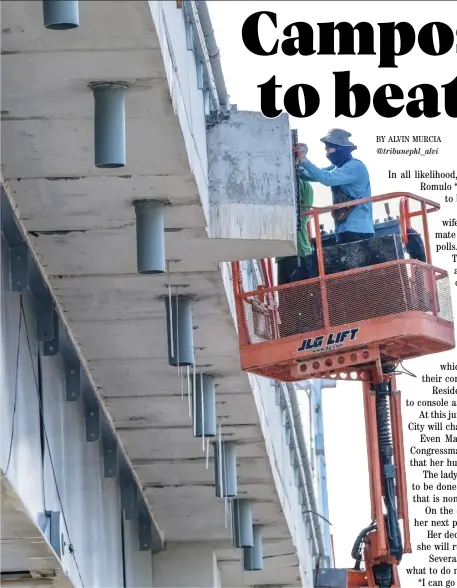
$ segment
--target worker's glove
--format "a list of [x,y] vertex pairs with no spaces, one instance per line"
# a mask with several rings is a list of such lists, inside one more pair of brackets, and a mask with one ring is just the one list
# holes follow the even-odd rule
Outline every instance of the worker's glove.
[[306,144],[300,143],[298,144],[297,144],[294,150],[297,156],[298,162],[301,163],[305,162],[307,159],[308,148]]

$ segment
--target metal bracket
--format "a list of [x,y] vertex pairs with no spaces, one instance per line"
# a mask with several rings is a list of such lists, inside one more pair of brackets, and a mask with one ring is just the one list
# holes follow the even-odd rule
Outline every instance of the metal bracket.
[[197,89],[199,90],[203,90],[204,88],[204,66],[202,62],[197,60],[199,59],[197,58],[196,68],[197,72]]
[[286,445],[289,446],[291,442],[291,429],[287,420],[286,419],[285,428],[285,437]]
[[73,362],[65,362],[66,400],[69,401],[76,401],[80,398],[81,392],[81,370],[79,361],[75,361]]
[[92,442],[100,440],[101,433],[100,418],[100,408],[97,400],[91,392],[84,399],[84,413],[86,436],[86,442]]
[[1,186],[0,202],[1,214],[1,230],[7,249],[7,263],[4,264],[7,271],[8,289],[12,291],[21,292],[26,290],[29,285],[29,264],[28,247],[18,226],[15,216],[5,192],[3,186]]
[[336,356],[318,355],[304,359],[299,362],[295,362],[291,369],[291,376],[295,381],[299,381],[313,377],[326,378],[349,381],[367,381],[372,379],[371,369],[367,368],[366,365],[379,360],[379,347],[369,347],[360,349],[343,351]]
[[41,342],[44,341],[51,341],[54,337],[54,308],[52,299],[49,295],[42,298],[41,297],[36,300],[37,328],[37,340]]
[[314,439],[315,447],[315,451],[316,455],[323,455],[325,451],[324,439],[323,434],[319,433],[315,435]]
[[53,337],[51,340],[43,342],[43,356],[56,356],[59,352],[59,316],[56,310],[53,308]]
[[285,403],[282,397],[281,398],[281,402],[280,406],[281,412],[281,422],[284,427],[288,426],[287,425],[288,420],[287,417],[287,412],[285,407]]
[[289,448],[290,452],[290,465],[293,466],[294,466],[296,457],[295,456],[295,449],[292,443]]
[[299,489],[301,484],[300,476],[300,473],[298,468],[298,464],[294,464],[294,478],[295,484]]
[[152,536],[151,521],[148,513],[141,512],[139,516],[138,521],[138,528],[139,550],[142,551],[150,551],[152,548]]
[[118,457],[118,448],[116,440],[113,434],[109,429],[108,425],[106,423],[102,431],[103,468],[105,478],[112,478],[117,476],[119,470]]
[[50,523],[50,530],[49,535],[50,539],[49,540],[52,547],[57,554],[60,559],[61,555],[61,543],[60,520],[60,511],[45,511],[45,516],[49,519]]
[[29,284],[28,261],[28,249],[26,244],[25,244],[14,247],[10,249],[10,285],[11,291],[22,292],[28,288]]
[[138,529],[139,551],[152,551],[153,554],[163,549],[163,542],[153,520],[150,515],[148,508],[142,496],[138,508],[139,515],[138,518]]
[[276,405],[279,406],[280,406],[281,400],[281,389],[280,385],[276,384],[275,385],[275,397]]

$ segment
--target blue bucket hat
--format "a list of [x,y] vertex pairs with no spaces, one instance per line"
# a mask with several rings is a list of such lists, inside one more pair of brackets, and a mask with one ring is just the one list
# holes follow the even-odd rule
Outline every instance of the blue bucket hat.
[[358,148],[348,139],[352,134],[344,130],[335,128],[330,130],[325,137],[321,138],[322,143],[328,143],[335,146],[348,147],[352,147],[351,152],[352,151]]

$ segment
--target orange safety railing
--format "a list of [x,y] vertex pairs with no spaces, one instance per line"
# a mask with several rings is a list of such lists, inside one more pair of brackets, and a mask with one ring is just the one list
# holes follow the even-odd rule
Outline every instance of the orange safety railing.
[[240,334],[242,348],[250,344],[278,339],[301,333],[312,332],[391,315],[414,311],[425,312],[443,320],[452,321],[449,280],[447,272],[416,260],[400,259],[368,267],[355,269],[284,285],[271,287],[260,287],[256,290],[237,293],[238,307],[242,320],[243,329]]
[[[407,229],[411,227],[411,219],[420,216],[422,221],[422,230],[426,254],[426,260],[428,264],[432,263],[429,232],[428,229],[427,214],[440,210],[440,205],[434,201],[406,192],[396,192],[343,203],[326,207],[313,208],[303,213],[303,215],[313,215],[314,235],[316,239],[316,245],[321,294],[322,306],[325,326],[329,325],[329,314],[325,275],[324,259],[319,220],[319,215],[343,208],[348,208],[365,203],[370,203],[387,202],[393,200],[400,200],[399,208],[400,212],[400,227],[402,240],[405,245],[408,243],[408,236]],[[415,211],[410,212],[410,201],[417,202],[420,204],[420,209]]]
[[[318,276],[307,280],[279,286],[274,286],[272,260],[261,260],[264,285],[258,287],[256,291],[244,292],[239,262],[232,262],[232,268],[240,345],[241,351],[257,343],[264,343],[309,333],[313,334],[334,332],[336,327],[358,327],[362,321],[378,322],[389,316],[415,312],[424,313],[441,322],[452,324],[452,311],[448,273],[431,265],[432,258],[427,218],[429,213],[439,210],[439,204],[425,198],[408,193],[392,193],[326,207],[309,209],[303,214],[311,216],[316,246]],[[411,220],[416,217],[421,221],[422,231],[418,228],[423,238],[426,255],[426,263],[414,259],[402,258],[330,274],[325,274],[324,253],[318,216],[339,208],[355,206],[367,202],[375,203],[395,200],[399,201],[401,241],[406,245],[409,237],[408,230],[411,226]],[[270,349],[271,363],[285,361],[285,356]],[[364,343],[374,343],[382,330],[382,323],[379,330],[374,329],[372,340]],[[438,351],[432,342],[429,350],[423,349],[424,353]],[[445,345],[449,348],[450,336],[447,332]]]

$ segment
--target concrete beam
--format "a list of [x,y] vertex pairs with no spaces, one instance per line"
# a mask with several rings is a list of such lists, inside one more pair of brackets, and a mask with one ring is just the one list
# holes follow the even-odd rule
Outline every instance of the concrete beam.
[[155,588],[187,588],[191,586],[195,588],[220,588],[220,581],[216,555],[211,544],[201,543],[170,543],[166,551],[153,556],[153,584]]
[[63,588],[69,588],[74,586],[63,570],[58,556],[18,495],[1,469],[0,468],[1,506],[1,528],[0,571],[5,574],[19,571],[30,572],[33,578],[37,578],[37,583],[41,579],[49,585],[51,577]]
[[233,107],[230,117],[209,129],[207,134],[210,196],[210,236],[214,238],[252,240],[277,241],[278,254],[295,254],[296,220],[295,173],[292,155],[292,139],[287,115],[282,115],[275,119],[266,119],[261,113],[236,111]]

